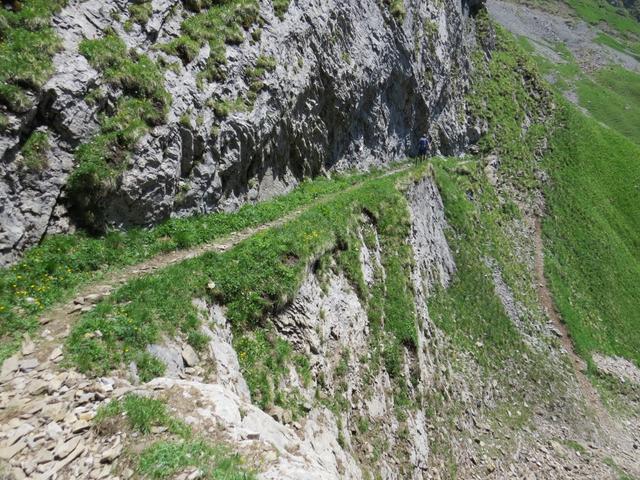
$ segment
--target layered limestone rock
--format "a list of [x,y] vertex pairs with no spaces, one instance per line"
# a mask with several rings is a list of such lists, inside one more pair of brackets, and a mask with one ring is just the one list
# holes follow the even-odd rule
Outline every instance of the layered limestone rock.
[[[470,53],[475,41],[475,13],[482,2],[465,0],[452,2],[405,0],[405,16],[395,18],[384,3],[373,0],[305,0],[292,2],[282,18],[275,15],[271,0],[259,1],[262,28],[255,24],[244,32],[244,41],[226,48],[225,81],[199,84],[198,77],[211,51],[206,44],[189,64],[157,49],[181,34],[182,21],[193,14],[170,0],[152,0],[150,17],[144,26],[130,22],[128,0],[71,0],[52,20],[63,47],[53,60],[54,74],[34,99],[34,107],[26,113],[8,115],[9,125],[0,135],[0,196],[3,200],[0,209],[0,263],[6,264],[16,260],[24,249],[36,243],[47,233],[72,231],[78,219],[68,214],[69,201],[65,186],[74,165],[75,148],[89,141],[99,129],[100,118],[123,93],[108,83],[77,50],[82,38],[98,38],[113,29],[129,48],[171,68],[164,69],[165,87],[172,101],[165,123],[153,127],[126,156],[125,165],[96,215],[95,228],[149,226],[170,217],[235,208],[245,202],[267,198],[291,189],[300,179],[331,169],[378,166],[413,154],[417,137],[427,130],[433,138],[432,149],[457,155],[478,138],[482,127],[468,123],[464,98],[471,68]],[[212,100],[234,102],[247,96],[251,85],[245,72],[261,58],[273,59],[276,68],[264,74],[263,86],[253,102],[223,118],[216,114]],[[49,132],[48,167],[35,172],[21,167],[20,150],[34,130]],[[90,98],[100,87],[107,98],[96,102]]]

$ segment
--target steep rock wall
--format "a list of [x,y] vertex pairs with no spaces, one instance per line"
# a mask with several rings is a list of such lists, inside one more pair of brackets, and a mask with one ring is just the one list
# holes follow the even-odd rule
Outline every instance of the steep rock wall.
[[[102,75],[77,50],[82,38],[99,38],[113,29],[130,50],[148,55],[154,61],[173,66],[163,70],[165,86],[172,102],[164,123],[152,127],[125,156],[123,171],[111,183],[108,194],[98,202],[91,230],[152,225],[169,217],[235,208],[244,202],[267,198],[292,188],[301,179],[330,169],[363,168],[387,163],[413,154],[417,137],[427,130],[433,138],[433,150],[457,155],[479,136],[481,127],[468,124],[464,99],[470,75],[470,53],[475,41],[474,13],[482,2],[464,0],[452,2],[405,0],[405,16],[394,18],[386,5],[375,0],[301,0],[291,3],[282,19],[275,15],[271,0],[259,1],[262,28],[254,24],[243,33],[244,40],[226,48],[225,80],[199,85],[198,78],[210,54],[208,44],[187,64],[157,48],[180,35],[182,20],[193,15],[178,2],[152,0],[150,17],[144,25],[130,23],[129,2],[122,0],[73,0],[53,18],[53,24],[62,41],[62,49],[53,59],[55,74],[35,95],[32,109],[21,114],[7,112],[8,126],[0,135],[0,195],[3,200],[0,209],[0,263],[14,262],[25,248],[38,242],[45,233],[71,232],[86,213],[68,197],[65,185],[74,167],[74,151],[98,133],[101,115],[108,114],[122,94],[122,90],[107,83]],[[250,82],[245,73],[261,57],[275,59],[275,68],[264,75],[262,88],[250,106],[221,118],[211,100],[233,102],[247,95]],[[20,151],[35,130],[48,134],[47,167],[36,172],[24,168]],[[97,90],[103,93],[99,102],[91,98]]]

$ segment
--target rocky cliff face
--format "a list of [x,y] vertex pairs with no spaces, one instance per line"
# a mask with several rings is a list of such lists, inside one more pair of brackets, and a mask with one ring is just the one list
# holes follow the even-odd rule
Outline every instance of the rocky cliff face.
[[[5,125],[0,135],[1,174],[0,263],[8,264],[47,233],[68,232],[79,226],[93,230],[151,225],[170,217],[237,208],[242,203],[266,198],[290,189],[303,178],[333,169],[368,168],[412,155],[417,137],[427,130],[433,138],[432,150],[457,155],[478,138],[480,128],[466,121],[464,97],[471,67],[470,54],[475,41],[473,15],[481,2],[464,0],[452,2],[405,0],[403,8],[372,0],[298,0],[284,8],[281,2],[228,2],[238,9],[226,31],[221,53],[213,24],[200,21],[208,10],[199,10],[200,2],[174,2],[167,0],[139,1],[136,10],[125,0],[71,0],[50,20],[61,43],[48,82],[29,92],[30,107],[19,109],[1,106]],[[82,44],[84,39],[121,38],[123,48],[107,62]],[[151,102],[153,113],[140,110],[126,118],[126,100],[144,100],[152,70],[157,69],[161,78]],[[26,161],[25,149],[40,138],[39,163]],[[128,59],[120,76],[116,71],[123,56]],[[132,118],[145,121],[135,126]]]

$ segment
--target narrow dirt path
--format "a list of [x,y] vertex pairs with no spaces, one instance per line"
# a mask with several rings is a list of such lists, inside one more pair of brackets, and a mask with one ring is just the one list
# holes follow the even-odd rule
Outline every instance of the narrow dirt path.
[[[42,333],[45,341],[40,343],[36,356],[41,361],[46,359],[63,338],[69,334],[71,326],[82,314],[92,309],[94,305],[109,295],[120,286],[133,279],[201,255],[210,252],[223,252],[230,249],[250,237],[263,231],[281,226],[297,218],[312,207],[329,202],[338,195],[351,191],[362,186],[363,180],[344,190],[323,196],[307,205],[291,212],[276,220],[255,227],[251,227],[211,242],[188,249],[178,250],[160,254],[140,263],[120,269],[108,274],[100,280],[81,287],[68,302],[55,306],[43,313],[39,319],[39,323],[45,327]],[[384,178],[409,169],[410,165],[405,166],[388,171],[376,178]]]
[[536,275],[538,296],[541,304],[545,312],[559,334],[563,346],[569,356],[581,389],[585,396],[589,404],[595,411],[598,417],[610,419],[608,413],[602,404],[600,397],[595,388],[585,374],[587,367],[586,363],[575,351],[569,332],[560,315],[555,305],[544,271],[544,250],[541,219],[536,217],[535,224],[535,271]]
[[[299,216],[310,207],[331,200],[326,197],[303,208],[295,210],[276,220],[240,231],[208,243],[184,250],[178,250],[160,254],[141,263],[129,266],[111,273],[97,282],[88,284],[80,288],[69,302],[58,305],[47,311],[39,318],[39,323],[46,327],[45,336],[51,340],[58,340],[62,337],[66,337],[72,324],[84,313],[92,309],[94,305],[101,301],[119,287],[131,280],[154,272],[174,264],[182,262],[209,252],[223,252],[230,249],[244,240],[260,232],[283,225]],[[48,356],[55,342],[46,342],[40,350],[37,356],[41,361]]]
[[586,362],[576,353],[567,328],[563,322],[553,300],[544,271],[544,249],[542,233],[542,227],[540,218],[536,218],[535,223],[535,268],[538,296],[541,304],[546,314],[553,324],[555,329],[559,333],[561,342],[568,354],[581,387],[588,399],[590,404],[595,406],[601,404],[600,399],[595,389],[584,373],[587,367]]

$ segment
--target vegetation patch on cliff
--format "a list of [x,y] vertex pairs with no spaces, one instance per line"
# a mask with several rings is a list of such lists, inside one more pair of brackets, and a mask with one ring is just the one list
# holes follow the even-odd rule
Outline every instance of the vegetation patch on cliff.
[[474,353],[479,363],[491,366],[499,365],[525,349],[520,334],[510,319],[496,294],[493,283],[486,279],[491,277],[491,271],[484,260],[489,259],[500,260],[504,270],[517,268],[513,257],[514,245],[499,226],[514,220],[519,213],[517,209],[500,205],[495,192],[488,183],[480,163],[475,162],[467,167],[468,174],[462,175],[456,173],[456,161],[436,163],[436,177],[445,207],[446,217],[452,229],[448,239],[452,249],[457,252],[455,256],[457,272],[451,285],[445,290],[441,290],[429,302],[430,313],[435,323],[446,332],[448,336],[466,350]]
[[189,63],[194,60],[203,46],[208,43],[210,50],[205,67],[199,76],[208,81],[219,81],[225,77],[225,72],[223,67],[226,63],[226,44],[237,44],[243,42],[245,37],[244,30],[249,28],[258,20],[259,12],[259,3],[255,0],[226,0],[207,6],[196,14],[187,18],[181,25],[182,35],[159,47],[165,52],[180,57],[185,64]]
[[47,167],[48,163],[47,155],[50,147],[49,144],[49,135],[44,131],[36,131],[31,134],[23,146],[21,151],[22,159],[21,165],[27,170],[31,172],[41,172]]
[[82,225],[92,231],[101,230],[102,212],[109,194],[114,189],[117,177],[126,168],[129,152],[150,128],[164,121],[171,99],[164,87],[164,75],[156,63],[147,56],[128,50],[123,40],[111,31],[102,38],[94,40],[83,39],[79,49],[95,69],[101,72],[106,83],[122,90],[124,94],[117,100],[114,111],[103,115],[100,133],[77,149],[75,156],[77,164],[68,181],[67,189],[73,214]]
[[13,9],[3,5],[0,11],[0,103],[12,112],[23,113],[33,106],[29,94],[41,87],[53,72],[52,58],[60,46],[60,40],[51,25],[51,16],[66,4],[66,0],[25,0],[21,2],[13,2]]

